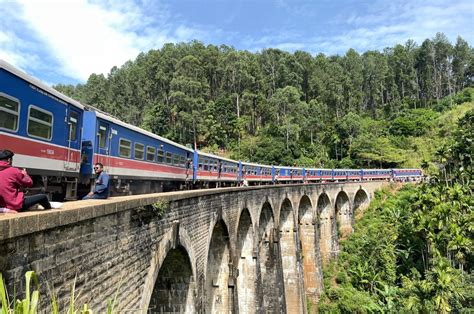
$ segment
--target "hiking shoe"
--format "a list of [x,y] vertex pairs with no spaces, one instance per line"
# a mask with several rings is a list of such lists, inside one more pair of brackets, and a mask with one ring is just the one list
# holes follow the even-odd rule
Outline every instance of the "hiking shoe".
[[51,208],[54,209],[58,209],[62,207],[63,205],[63,203],[59,202],[50,202]]

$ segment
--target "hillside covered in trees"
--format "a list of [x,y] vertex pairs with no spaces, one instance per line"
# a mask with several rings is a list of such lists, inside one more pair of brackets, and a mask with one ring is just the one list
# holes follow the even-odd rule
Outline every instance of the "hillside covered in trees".
[[184,145],[196,143],[199,148],[233,158],[265,163],[325,167],[364,167],[429,166],[431,145],[426,139],[428,135],[442,139],[445,135],[433,132],[446,117],[446,109],[455,110],[453,105],[472,100],[472,89],[464,90],[473,84],[474,68],[474,49],[461,37],[453,44],[440,32],[434,38],[425,40],[420,46],[412,41],[379,51],[370,51],[360,54],[351,49],[343,56],[312,55],[303,51],[290,53],[276,49],[266,49],[256,53],[240,51],[228,46],[206,46],[199,42],[168,44],[159,49],[140,54],[135,60],[113,68],[107,76],[92,74],[85,84],[54,86],[60,91],[82,102],[96,107],[132,124],[140,126]]
[[430,183],[425,183],[415,186],[404,186],[399,192],[395,189],[382,191],[364,213],[356,213],[355,232],[346,240],[342,242],[339,258],[325,270],[325,290],[321,299],[319,311],[325,313],[471,313],[474,309],[474,276],[473,272],[474,260],[473,248],[474,230],[474,177],[472,155],[474,148],[474,109],[458,121],[458,126],[448,140],[448,145],[439,151],[440,161],[446,170],[433,178]]

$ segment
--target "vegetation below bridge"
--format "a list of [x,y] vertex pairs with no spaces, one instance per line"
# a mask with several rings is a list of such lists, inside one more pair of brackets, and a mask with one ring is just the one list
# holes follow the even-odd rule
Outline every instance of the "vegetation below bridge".
[[325,270],[325,291],[320,303],[320,311],[333,313],[408,312],[430,313],[469,312],[474,310],[473,238],[474,232],[474,199],[473,195],[474,179],[472,164],[472,154],[474,150],[474,109],[461,119],[452,137],[448,139],[449,144],[439,152],[444,158],[443,170],[440,175],[432,178],[432,182],[414,186],[406,186],[399,191],[385,190],[378,194],[376,198],[355,225],[355,232],[344,242],[338,259]]

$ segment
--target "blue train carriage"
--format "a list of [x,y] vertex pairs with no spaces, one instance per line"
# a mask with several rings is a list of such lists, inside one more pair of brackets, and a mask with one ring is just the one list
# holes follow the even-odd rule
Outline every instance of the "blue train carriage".
[[334,179],[333,173],[334,173],[333,169],[318,169],[319,179],[320,177],[321,182],[332,182]]
[[316,182],[321,181],[320,172],[318,169],[314,168],[305,168],[305,181],[310,182]]
[[390,169],[362,169],[362,176],[363,180],[390,180],[392,176],[392,170]]
[[418,181],[422,179],[423,177],[423,173],[421,169],[392,169],[392,173],[394,181],[407,181],[411,180],[414,181]]
[[303,168],[298,167],[282,166],[275,166],[276,176],[278,182],[285,183],[290,183],[303,182],[305,178],[304,179],[303,172]]
[[312,183],[325,181],[332,180],[332,170],[330,169],[307,168],[304,168],[304,178],[306,182],[312,182]]
[[219,156],[199,151],[196,151],[197,157],[197,162],[195,170],[195,185],[205,187],[230,186],[236,186],[239,180],[239,162]]
[[300,182],[304,182],[305,178],[304,177],[304,168],[298,167],[290,167],[290,173],[291,181],[294,183]]
[[84,128],[81,171],[82,183],[89,187],[93,177],[93,165],[98,162],[103,164],[111,179],[110,186],[111,195],[138,194],[177,190],[182,189],[191,184],[193,177],[192,168],[193,150],[132,125],[126,123],[90,107],[84,114]]
[[250,184],[248,185],[270,184],[274,181],[274,177],[272,171],[273,166],[247,162],[240,162],[241,166],[242,178],[246,180]]
[[80,163],[81,128],[84,108],[80,103],[62,94],[0,59],[0,149],[10,149],[15,153],[14,162],[14,167],[25,168],[32,177],[34,182],[34,187],[29,190],[31,194],[47,191],[53,199],[75,199],[76,195]]
[[333,179],[336,181],[360,181],[362,178],[362,174],[360,169],[333,169]]

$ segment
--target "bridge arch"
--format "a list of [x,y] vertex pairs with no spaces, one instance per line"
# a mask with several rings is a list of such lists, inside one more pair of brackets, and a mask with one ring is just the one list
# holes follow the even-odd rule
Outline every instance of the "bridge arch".
[[[182,281],[189,282],[189,291],[196,291],[197,287],[196,280],[196,267],[195,263],[196,259],[191,240],[185,228],[179,228],[179,234],[177,239],[175,233],[177,228],[172,227],[167,230],[159,244],[152,255],[149,272],[145,279],[144,290],[140,303],[140,308],[148,308],[152,303],[156,305],[156,302],[152,300],[152,295],[161,271],[165,261],[169,257],[169,252],[178,248],[183,254],[181,254],[182,259],[186,259],[183,257],[185,251],[191,266],[192,281],[182,277]],[[186,303],[188,308],[193,312],[197,300],[189,299]],[[179,255],[178,252],[174,252],[173,255]],[[163,272],[164,275],[167,272]]]
[[324,192],[319,195],[317,203],[317,215],[319,222],[319,232],[320,250],[323,264],[326,264],[329,260],[331,256],[332,248],[332,222],[333,216],[331,202],[329,196]]
[[319,268],[317,256],[317,239],[318,239],[317,235],[316,220],[311,200],[307,195],[303,195],[299,203],[298,218],[299,233],[301,244],[304,283],[306,299],[310,299],[312,303],[317,303],[320,288],[318,283],[320,275],[318,269]]
[[173,312],[188,313],[192,313],[196,311],[195,306],[196,302],[195,297],[195,288],[196,284],[189,256],[186,250],[183,246],[179,245],[178,247],[169,250],[159,270],[154,286],[149,303],[148,310],[152,312],[165,313]]
[[232,305],[230,301],[233,297],[229,290],[229,277],[231,274],[231,258],[229,238],[229,233],[226,225],[221,218],[214,226],[208,249],[208,254],[207,259],[205,292],[206,296],[205,313],[225,313],[230,312]]
[[333,233],[335,236],[336,241],[334,241],[334,251],[338,251],[338,244],[339,238],[346,238],[352,231],[352,210],[350,200],[346,192],[342,190],[336,195],[335,207],[336,223],[334,227]]
[[283,279],[285,291],[286,307],[288,313],[302,313],[302,307],[299,275],[300,273],[296,244],[297,242],[297,231],[294,216],[294,210],[291,201],[286,197],[281,204],[279,224],[279,229],[280,247],[283,275]]
[[252,313],[258,303],[256,297],[257,293],[257,289],[256,285],[257,277],[256,258],[254,258],[254,230],[250,213],[248,209],[244,208],[241,212],[238,223],[237,234],[236,255],[237,253],[236,261],[238,270],[237,285],[239,313]]
[[353,206],[353,221],[358,212],[358,210],[362,210],[366,208],[370,202],[369,193],[362,188],[360,188],[356,193],[354,197]]
[[279,249],[277,240],[278,236],[275,232],[275,221],[272,207],[268,201],[263,204],[260,212],[258,228],[258,236],[259,240],[258,247],[258,268],[260,275],[259,288],[263,292],[259,294],[259,301],[260,307],[259,311],[264,310],[270,313],[279,313],[283,311],[284,305],[284,291],[281,284],[282,279],[279,270]]

